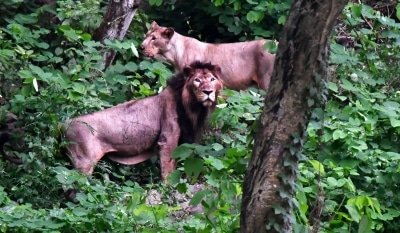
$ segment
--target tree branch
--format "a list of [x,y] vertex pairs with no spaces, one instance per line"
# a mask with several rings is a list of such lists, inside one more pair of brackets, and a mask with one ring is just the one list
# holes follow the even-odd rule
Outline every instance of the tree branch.
[[[125,37],[127,30],[128,30],[134,15],[139,5],[140,0],[110,0],[108,6],[107,11],[101,24],[98,29],[94,32],[93,38],[98,41],[104,42],[105,39],[109,39],[111,40],[116,39],[121,40]],[[104,59],[102,69],[106,69],[110,65],[111,65],[116,55],[115,51],[112,50],[107,52],[103,55]]]

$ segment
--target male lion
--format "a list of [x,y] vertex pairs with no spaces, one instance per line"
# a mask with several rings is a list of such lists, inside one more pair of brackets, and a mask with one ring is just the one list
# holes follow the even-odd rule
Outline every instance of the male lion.
[[129,101],[107,109],[72,119],[66,130],[66,139],[72,142],[66,147],[74,167],[85,174],[91,174],[96,163],[104,156],[119,163],[131,165],[139,163],[148,159],[158,152],[160,156],[161,174],[163,181],[175,168],[175,162],[170,155],[179,143],[193,143],[201,133],[207,117],[215,108],[217,97],[223,85],[220,79],[220,68],[209,63],[195,62],[184,69],[182,73],[177,74],[168,80],[167,87],[158,95],[138,100]]
[[224,85],[229,88],[238,90],[242,90],[247,88],[254,84],[265,90],[268,88],[274,65],[275,55],[269,53],[264,50],[263,46],[267,40],[258,40],[243,42],[231,43],[213,44],[201,42],[193,38],[184,36],[174,31],[174,29],[169,27],[161,27],[156,22],[152,22],[151,26],[147,33],[145,38],[141,45],[145,56],[158,59],[165,60],[174,66],[177,71],[182,71],[186,66],[194,61],[208,62],[217,65],[221,68],[221,79]]

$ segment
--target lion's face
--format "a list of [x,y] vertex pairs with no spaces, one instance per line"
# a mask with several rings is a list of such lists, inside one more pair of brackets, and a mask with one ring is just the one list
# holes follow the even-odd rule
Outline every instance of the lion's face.
[[219,75],[220,72],[218,67],[218,71],[214,66],[214,70],[204,69],[198,69],[190,70],[186,84],[189,89],[193,94],[196,98],[198,102],[202,104],[204,107],[210,107],[215,105],[217,97],[219,93],[223,86],[220,80]]
[[153,22],[150,28],[146,34],[145,38],[141,45],[141,47],[145,56],[150,58],[163,59],[163,55],[168,49],[168,45],[170,40],[174,33],[174,30],[171,28],[161,27],[156,24],[158,23]]

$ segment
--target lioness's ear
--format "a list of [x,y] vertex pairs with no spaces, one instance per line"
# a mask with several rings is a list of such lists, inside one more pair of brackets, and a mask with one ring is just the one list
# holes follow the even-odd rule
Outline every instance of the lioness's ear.
[[159,26],[154,20],[151,24],[150,28],[152,29],[156,29],[160,27]]
[[174,32],[174,29],[170,27],[166,28],[165,28],[162,33],[162,36],[168,39],[169,39],[173,36]]
[[212,73],[218,77],[219,79],[221,76],[221,68],[217,65],[213,65],[213,68]]

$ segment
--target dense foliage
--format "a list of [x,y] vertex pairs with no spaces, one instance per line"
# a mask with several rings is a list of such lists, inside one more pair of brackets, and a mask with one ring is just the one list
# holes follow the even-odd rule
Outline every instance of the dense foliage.
[[[265,93],[255,89],[240,92],[225,90],[201,145],[183,144],[173,154],[179,162],[178,170],[170,177],[168,186],[161,184],[156,160],[135,166],[122,166],[107,161],[99,163],[93,177],[85,177],[70,168],[70,163],[64,153],[59,124],[72,117],[111,106],[133,98],[140,98],[157,93],[171,74],[171,69],[164,63],[144,59],[137,49],[151,20],[156,19],[162,25],[175,26],[179,32],[209,41],[227,42],[261,37],[277,39],[290,6],[290,1],[215,0],[211,1],[168,1],[152,0],[136,15],[126,38],[122,41],[107,41],[103,44],[92,39],[92,34],[99,25],[106,8],[106,0],[58,0],[55,5],[42,5],[33,1],[11,0],[0,5],[0,51],[0,122],[6,110],[18,115],[23,132],[24,148],[7,147],[5,152],[21,157],[24,164],[16,165],[0,159],[0,232],[40,232],[44,231],[67,232],[238,232],[243,175],[251,152],[254,132],[258,127],[256,120],[261,110]],[[303,147],[303,159],[299,165],[296,199],[297,207],[293,214],[296,232],[306,232],[321,227],[320,232],[399,232],[400,197],[396,195],[398,188],[400,149],[399,137],[400,117],[400,5],[388,0],[387,5],[350,3],[341,16],[331,43],[331,77],[325,84],[324,98],[326,107],[314,109],[307,131],[308,138]],[[117,50],[117,57],[113,65],[105,71],[101,70],[102,54],[108,49]],[[190,214],[179,195],[188,195],[192,206],[201,205],[204,213]],[[79,190],[75,202],[68,201],[63,195],[70,187]]]

